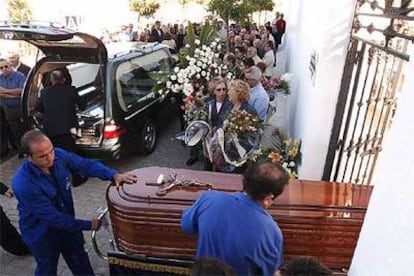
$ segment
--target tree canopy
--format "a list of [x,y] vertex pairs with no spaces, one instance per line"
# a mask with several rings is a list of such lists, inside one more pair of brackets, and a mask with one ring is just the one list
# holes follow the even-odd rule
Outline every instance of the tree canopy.
[[138,12],[140,16],[144,16],[147,17],[152,15],[159,9],[160,5],[158,0],[129,0],[130,9],[133,11]]
[[249,22],[251,13],[267,10],[272,10],[274,6],[273,0],[239,0],[235,1],[221,0],[211,0],[208,6],[209,10],[214,12],[218,14],[225,22],[232,20],[243,23]]
[[26,0],[6,0],[9,17],[12,22],[17,22],[30,20],[32,16],[32,13],[30,7],[27,2]]

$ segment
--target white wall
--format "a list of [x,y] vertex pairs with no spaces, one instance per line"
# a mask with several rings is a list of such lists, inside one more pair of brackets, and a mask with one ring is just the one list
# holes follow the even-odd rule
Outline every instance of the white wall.
[[414,211],[414,187],[413,183],[414,175],[414,125],[412,121],[414,117],[414,77],[414,47],[410,45],[411,62],[405,66],[405,83],[399,96],[398,106],[392,127],[384,142],[384,150],[379,156],[375,175],[372,182],[375,183],[374,191],[371,197],[367,212],[350,270],[349,276],[375,276],[388,275],[409,276],[413,275],[414,247],[414,221],[413,217]]
[[[294,73],[295,77],[292,84],[292,89],[290,113],[291,137],[302,138],[302,147],[303,159],[299,174],[300,178],[313,179],[321,179],[323,171],[336,105],[350,33],[355,0],[344,0],[338,1],[316,0],[311,1],[301,0],[283,1],[283,9],[287,23],[287,32],[284,42],[283,49],[286,60],[285,68],[277,70]],[[309,67],[312,52],[316,52],[319,57],[314,83],[312,83]]]

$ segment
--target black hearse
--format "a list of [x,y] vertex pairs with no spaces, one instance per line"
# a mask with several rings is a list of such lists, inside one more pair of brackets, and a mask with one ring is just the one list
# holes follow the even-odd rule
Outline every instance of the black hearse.
[[150,154],[156,146],[159,122],[170,117],[176,111],[173,95],[161,96],[151,91],[156,81],[150,78],[149,73],[153,71],[164,70],[174,62],[167,47],[156,43],[137,45],[112,43],[117,49],[111,54],[110,47],[106,47],[99,39],[91,35],[53,26],[12,24],[0,26],[0,39],[17,40],[22,40],[32,44],[39,48],[42,54],[28,76],[22,97],[22,111],[24,119],[32,127],[42,128],[41,116],[33,111],[34,106],[42,88],[46,85],[48,73],[56,69],[66,67],[69,71],[72,81],[82,99],[87,103],[87,109],[78,112],[79,124],[78,137],[76,141],[82,155],[98,159],[116,159],[120,157],[128,144],[128,152],[136,151],[142,154]]

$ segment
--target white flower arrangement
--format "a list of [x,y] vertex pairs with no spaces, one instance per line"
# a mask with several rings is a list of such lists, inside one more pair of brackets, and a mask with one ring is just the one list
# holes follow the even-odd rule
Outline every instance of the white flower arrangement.
[[293,79],[294,75],[291,73],[285,73],[279,78],[278,78],[275,76],[274,76],[268,81],[262,84],[266,90],[276,89],[280,89],[283,90],[285,94],[290,94],[291,92],[289,82]]
[[282,81],[290,82],[293,78],[294,74],[290,73],[284,73],[280,78],[281,82]]
[[183,93],[184,98],[191,96],[194,97],[202,97],[205,95],[208,82],[213,78],[218,76],[232,80],[234,76],[223,63],[216,63],[222,48],[222,41],[218,38],[214,28],[207,20],[202,27],[199,37],[195,36],[193,25],[189,21],[187,34],[188,38],[188,43],[180,51],[178,57],[179,61],[177,66],[166,71],[163,71],[150,73],[150,77],[158,81],[151,90],[158,93],[163,96],[169,93]]
[[[227,66],[223,64],[217,64],[215,61],[219,53],[218,46],[220,46],[220,39],[217,38],[208,45],[200,45],[201,41],[196,38],[194,42],[198,47],[194,49],[193,55],[186,55],[185,58],[189,63],[183,68],[176,67],[171,71],[168,79],[165,83],[165,87],[157,90],[164,94],[171,92],[178,93],[182,92],[187,96],[193,93],[201,92],[205,89],[208,82],[213,78],[219,76],[230,79],[234,78],[231,73],[227,71]],[[191,47],[187,43],[187,47]]]

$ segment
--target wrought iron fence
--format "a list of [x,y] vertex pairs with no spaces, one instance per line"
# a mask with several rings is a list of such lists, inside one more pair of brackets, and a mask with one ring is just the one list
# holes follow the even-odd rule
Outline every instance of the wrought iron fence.
[[359,0],[356,5],[351,37],[345,64],[337,106],[324,170],[323,179],[327,180],[370,185],[378,155],[382,151],[384,137],[391,125],[393,116],[397,107],[398,89],[403,77],[401,73],[404,65],[410,58],[407,52],[408,43],[414,42],[413,30],[414,12],[414,6],[413,1],[371,1]]

